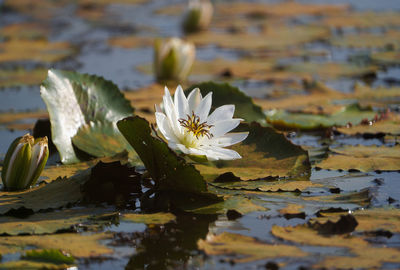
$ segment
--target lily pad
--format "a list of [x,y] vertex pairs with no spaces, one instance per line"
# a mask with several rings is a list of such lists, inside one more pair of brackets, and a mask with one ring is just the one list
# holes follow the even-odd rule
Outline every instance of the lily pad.
[[56,249],[46,249],[42,250],[36,250],[28,251],[21,257],[28,260],[35,261],[49,262],[58,264],[62,263],[63,264],[73,264],[75,260],[73,257],[64,255],[62,252]]
[[76,134],[72,139],[73,145],[85,152],[93,156],[97,157],[101,157],[112,156],[116,154],[124,151],[133,152],[132,148],[122,135],[114,124],[110,122],[102,122],[98,121],[94,122],[90,121],[89,123],[84,125],[79,128]]
[[235,105],[235,113],[234,117],[242,118],[246,121],[250,122],[254,121],[258,121],[265,124],[265,116],[262,111],[261,108],[253,103],[251,98],[247,96],[238,88],[234,87],[227,83],[204,82],[202,83],[190,86],[189,88],[184,91],[186,95],[195,88],[199,88],[202,95],[203,96],[207,95],[209,92],[213,92],[213,101],[212,105],[214,109],[220,106],[224,105],[228,102]]
[[387,134],[396,135],[400,135],[400,116],[396,114],[392,113],[387,115],[384,119],[374,122],[370,122],[373,124],[356,125],[358,126],[341,127],[336,130],[342,133],[348,135],[355,135],[359,134],[372,135]]
[[383,34],[362,33],[355,35],[347,35],[340,37],[336,37],[330,40],[331,44],[335,46],[357,48],[379,48],[383,49],[387,48],[398,49],[400,46],[400,32],[392,30],[393,31],[388,31]]
[[65,42],[49,42],[45,40],[11,40],[6,42],[0,43],[0,63],[5,62],[14,62],[25,61],[40,62],[51,63],[59,61],[64,59],[74,54],[75,50],[69,43]]
[[213,181],[222,175],[230,173],[244,181],[260,179],[271,177],[279,177],[296,176],[309,173],[310,165],[308,158],[308,153],[300,147],[293,144],[286,139],[284,135],[279,133],[272,128],[268,127],[263,127],[259,124],[254,122],[249,125],[244,123],[236,131],[249,131],[248,138],[241,143],[233,146],[231,148],[243,156],[241,159],[226,161],[221,161],[205,164],[197,164],[195,165],[207,181]]
[[381,247],[372,246],[366,241],[360,238],[346,235],[330,235],[329,237],[321,234],[306,225],[300,225],[293,227],[282,227],[274,225],[272,228],[271,233],[275,236],[282,239],[305,245],[337,247],[344,247],[349,249],[356,256],[350,257],[346,257],[328,256],[320,263],[315,267],[340,268],[366,268],[375,267],[380,268],[384,262],[389,262],[400,263],[400,251],[393,248],[389,248],[385,246]]
[[334,126],[344,126],[350,123],[355,126],[365,119],[372,120],[377,115],[374,111],[370,109],[361,109],[357,104],[353,104],[342,108],[344,109],[340,111],[329,115],[320,115],[301,113],[292,113],[282,110],[272,110],[267,112],[267,121],[275,127],[279,128],[288,129],[292,129],[311,130],[315,129],[328,128]]
[[153,224],[165,224],[173,221],[177,218],[171,213],[163,213],[159,212],[161,213],[145,214],[133,213],[129,213],[123,214],[122,218],[120,218],[124,221],[127,221],[136,223]]
[[0,37],[2,37],[8,40],[12,39],[17,40],[21,40],[26,39],[30,40],[45,39],[49,33],[49,28],[41,24],[35,23],[13,23],[15,24],[10,24],[5,26],[0,29]]
[[346,146],[330,149],[334,154],[329,155],[329,157],[316,165],[316,166],[324,169],[339,170],[346,170],[355,169],[363,172],[378,171],[395,171],[400,170],[400,144],[392,147],[382,146],[367,146],[359,145],[357,146]]
[[235,255],[233,259],[234,262],[241,263],[273,258],[288,257],[303,257],[309,255],[300,249],[294,246],[278,244],[270,244],[259,241],[256,239],[251,237],[225,232],[219,235],[208,235],[206,240],[198,240],[198,248],[205,251],[206,254],[211,255],[223,255],[230,256]]
[[102,233],[86,235],[67,233],[64,234],[46,235],[20,236],[12,236],[0,237],[0,254],[4,254],[20,252],[26,249],[31,249],[32,246],[41,249],[58,249],[66,252],[77,258],[84,258],[97,257],[112,254],[113,250],[99,243],[99,241],[112,238],[112,233]]
[[[47,79],[43,83],[41,87],[41,95],[47,106],[50,117],[52,133],[52,139],[60,154],[62,163],[73,163],[79,161],[72,144],[72,139],[82,127],[93,122],[99,121],[105,125],[115,125],[115,122],[127,116],[132,115],[133,109],[116,86],[111,82],[97,76],[57,70],[49,70]],[[85,146],[85,149],[97,154],[101,153],[100,148],[106,144],[104,141],[97,142],[91,141],[95,148]],[[110,149],[108,148],[100,155],[110,154]],[[83,138],[80,138],[78,144],[83,145]],[[119,133],[114,127],[115,134]],[[108,138],[114,135],[110,133]]]
[[234,210],[240,213],[240,214],[244,214],[256,211],[267,211],[268,209],[259,205],[255,203],[251,199],[238,195],[233,196],[225,196],[224,201],[209,205],[201,207],[195,208],[182,208],[186,211],[191,212],[197,214],[226,214],[230,210]]
[[207,184],[199,172],[191,165],[187,163],[173,151],[169,148],[165,142],[152,136],[149,124],[145,119],[136,116],[123,119],[117,123],[119,129],[138,154],[152,178],[156,183],[157,189],[162,190],[171,190],[198,194],[207,193]]
[[[106,223],[107,219],[103,220],[99,223],[94,220],[98,219],[103,216],[107,217],[109,222],[115,216],[109,215],[115,213],[106,209],[98,208],[85,208],[83,209],[68,209],[46,213],[37,213],[25,218],[19,218],[7,216],[5,217],[0,217],[0,234],[15,235],[30,234],[32,235],[49,234],[55,233],[60,231],[71,230],[75,225],[83,226],[88,225],[85,227],[97,228],[101,225]],[[118,213],[116,213],[117,217]]]
[[0,263],[0,269],[3,270],[9,270],[16,269],[14,270],[28,269],[32,270],[37,269],[45,269],[60,270],[67,269],[74,265],[70,264],[58,264],[47,262],[41,262],[26,260],[20,260],[18,261],[9,261],[2,263]]
[[10,87],[14,87],[28,85],[39,85],[45,76],[46,74],[46,70],[42,69],[27,70],[23,69],[12,70],[8,70],[2,69],[4,70],[0,70],[0,88]]
[[35,188],[34,188],[19,192],[0,192],[0,215],[5,214],[11,211],[15,211],[23,209],[27,209],[36,212],[40,210],[55,209],[77,202],[82,199],[81,185],[89,178],[90,170],[86,170],[79,174],[70,178],[61,178],[46,185],[41,185]]
[[314,187],[322,187],[322,185],[313,183],[310,181],[297,180],[293,181],[280,180],[268,181],[264,181],[258,180],[260,181],[242,181],[228,182],[214,183],[212,184],[221,188],[235,190],[257,191],[268,192],[302,192]]
[[386,52],[379,52],[371,54],[371,60],[376,63],[378,64],[385,65],[398,65],[400,62],[400,52],[398,51],[388,51]]
[[346,13],[340,13],[336,15],[330,16],[324,19],[320,24],[326,25],[330,27],[342,28],[346,27],[363,28],[385,27],[398,26],[400,25],[400,20],[398,12],[350,12]]
[[122,36],[120,37],[113,37],[108,40],[108,43],[110,46],[123,48],[130,49],[134,48],[151,47],[154,45],[154,38],[149,37],[137,36]]

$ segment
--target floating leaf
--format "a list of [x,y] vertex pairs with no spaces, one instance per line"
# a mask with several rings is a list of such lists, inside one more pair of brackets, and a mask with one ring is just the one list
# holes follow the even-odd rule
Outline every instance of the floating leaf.
[[341,247],[349,248],[355,257],[343,257],[330,256],[326,257],[324,261],[318,264],[317,267],[338,268],[366,268],[375,267],[380,268],[383,262],[400,262],[400,251],[393,248],[389,248],[385,246],[381,247],[376,247],[371,245],[363,239],[346,235],[335,235],[325,236],[320,234],[316,231],[305,225],[300,225],[293,227],[282,227],[274,225],[272,228],[271,233],[275,236],[282,239],[305,245],[318,246]]
[[227,100],[231,104],[235,104],[235,117],[242,118],[246,121],[250,122],[254,121],[265,122],[265,116],[262,111],[261,108],[253,103],[250,97],[247,96],[236,87],[231,86],[230,84],[224,83],[204,82],[206,83],[202,83],[193,85],[184,91],[187,96],[189,92],[195,88],[199,88],[201,92],[202,96],[204,96],[210,92],[214,93],[213,94],[213,109],[221,106],[227,104]]
[[64,255],[63,253],[56,249],[46,249],[44,250],[37,250],[27,251],[23,257],[21,258],[29,260],[34,261],[48,262],[58,264],[73,264],[75,260],[73,257]]
[[253,200],[244,197],[242,196],[237,195],[233,196],[225,196],[224,201],[209,205],[197,208],[183,207],[184,210],[190,212],[197,214],[226,214],[230,210],[234,210],[240,213],[240,214],[244,214],[256,211],[267,211],[268,209],[254,203]]
[[0,30],[0,37],[3,37],[8,40],[12,39],[17,40],[29,39],[34,40],[41,39],[45,39],[49,33],[49,29],[45,26],[37,23],[14,23],[2,27]]
[[31,270],[38,269],[45,269],[60,270],[67,269],[73,265],[67,264],[58,264],[46,262],[41,262],[25,260],[20,260],[18,261],[9,261],[2,263],[0,263],[0,269],[3,270],[10,270],[14,269],[16,270],[27,269]]
[[171,213],[160,213],[146,214],[126,213],[127,214],[123,214],[122,219],[123,221],[127,221],[136,223],[153,224],[165,224],[175,220],[177,218]]
[[387,134],[396,135],[400,135],[400,116],[392,113],[388,115],[383,119],[375,122],[370,122],[373,124],[356,125],[358,126],[341,127],[336,130],[342,133],[348,135],[354,135],[359,134],[372,135]]
[[[62,163],[73,163],[78,161],[71,139],[75,136],[79,129],[93,121],[98,121],[111,124],[133,113],[133,109],[116,86],[111,82],[97,76],[57,70],[49,70],[48,76],[41,86],[41,95],[45,102],[49,111],[52,130],[52,139],[60,154]],[[99,155],[98,149],[94,150],[90,151]],[[114,133],[119,133],[116,129]],[[105,142],[96,142],[100,144]]]
[[0,192],[0,214],[5,214],[13,210],[14,211],[24,209],[32,210],[34,212],[41,210],[51,209],[56,209],[76,202],[82,199],[81,185],[87,180],[90,174],[90,170],[87,170],[79,174],[70,178],[61,178],[46,185],[41,185],[38,187],[19,192]]
[[15,62],[22,61],[45,62],[56,62],[64,59],[74,54],[75,52],[74,48],[70,44],[66,42],[57,42],[51,43],[45,40],[34,40],[30,41],[26,40],[12,40],[6,42],[0,43],[0,62]]
[[89,124],[82,125],[78,130],[75,136],[72,137],[72,141],[73,145],[77,147],[81,150],[95,157],[112,156],[123,151],[127,151],[131,153],[133,149],[125,139],[120,132],[118,132],[116,127],[113,123],[109,122],[102,122],[98,121],[94,122],[90,121]]
[[260,181],[245,181],[223,182],[213,183],[213,185],[226,189],[237,190],[257,191],[268,192],[302,192],[310,188],[317,187],[322,187],[322,185],[313,183],[310,181],[303,181],[299,180],[291,181],[282,180],[266,181],[258,180]]
[[108,40],[108,44],[111,46],[129,49],[135,48],[148,47],[152,47],[154,44],[154,38],[149,37],[137,36],[122,36],[120,37],[113,37]]
[[123,119],[117,123],[119,129],[138,154],[152,178],[156,183],[158,190],[171,190],[181,192],[185,192],[197,194],[207,193],[207,184],[199,172],[195,169],[193,165],[188,164],[172,150],[168,147],[166,143],[159,139],[152,136],[149,124],[145,119],[136,116]]
[[66,252],[77,258],[86,258],[95,257],[112,254],[113,250],[99,243],[99,241],[111,238],[113,234],[107,233],[103,233],[84,235],[67,233],[65,234],[22,236],[6,236],[0,237],[0,254],[20,252],[26,249],[31,249],[32,246],[41,249],[58,249]]
[[374,171],[378,170],[383,171],[393,171],[400,170],[400,144],[392,147],[380,146],[364,146],[360,145],[356,146],[350,146],[346,146],[330,149],[334,154],[329,155],[329,157],[316,165],[316,166],[324,169],[339,170],[346,170],[355,169],[364,172]]
[[356,12],[340,13],[336,15],[330,16],[324,19],[321,24],[331,27],[343,28],[344,27],[367,28],[381,27],[400,26],[399,12],[368,12]]
[[388,31],[382,34],[364,33],[359,34],[355,35],[346,35],[339,37],[332,38],[330,42],[334,45],[342,47],[363,48],[392,48],[396,49],[400,47],[400,32],[391,30],[393,31]]
[[239,263],[249,262],[264,259],[282,257],[303,257],[309,255],[296,247],[287,245],[277,244],[266,244],[251,237],[225,232],[219,235],[208,235],[206,240],[199,239],[198,244],[199,249],[204,250],[209,255],[235,255],[233,261]]
[[385,65],[398,65],[400,62],[400,52],[398,51],[388,51],[386,52],[379,52],[371,54],[371,60],[376,63],[378,64]]
[[44,77],[45,79],[46,70],[42,69],[26,70],[25,69],[9,70],[1,69],[3,70],[0,70],[0,88],[7,87],[12,87],[28,85],[39,85],[43,79]]
[[98,208],[85,208],[83,209],[65,209],[60,211],[41,213],[37,213],[25,218],[19,218],[7,216],[5,217],[0,217],[0,234],[14,235],[31,234],[39,235],[40,234],[50,234],[65,230],[71,230],[75,225],[85,226],[85,224],[90,227],[96,228],[96,224],[103,225],[106,221],[104,219],[101,223],[93,221],[102,216],[108,217],[108,222],[114,217],[108,213],[115,213],[106,209]]
[[241,159],[226,161],[221,161],[205,164],[199,164],[195,165],[207,181],[213,181],[220,176],[224,174],[231,173],[242,180],[252,180],[273,177],[280,177],[301,175],[308,172],[310,168],[310,164],[308,158],[308,153],[300,147],[293,144],[286,139],[284,135],[277,132],[272,128],[268,127],[264,127],[254,122],[249,125],[244,123],[236,131],[249,131],[248,138],[244,141],[231,147],[235,151],[242,155]]
[[290,46],[301,45],[301,44],[328,37],[330,34],[327,28],[316,26],[277,26],[268,28],[266,31],[255,34],[256,33],[238,33],[232,34],[226,33],[204,32],[197,34],[190,35],[188,39],[198,45],[206,45],[215,44],[221,47],[248,50],[262,49],[281,50]]
[[294,73],[300,75],[304,74],[305,75],[312,74],[310,75],[325,79],[335,79],[339,77],[354,77],[366,75],[373,74],[379,69],[374,66],[361,66],[353,64],[329,62],[327,63],[309,62],[305,62],[291,65],[286,68],[286,71]]
[[272,110],[267,113],[267,121],[274,126],[279,128],[288,129],[295,129],[308,130],[326,128],[333,126],[344,126],[349,123],[355,125],[359,124],[362,120],[366,119],[371,120],[375,117],[376,113],[370,109],[362,109],[356,104],[342,108],[344,109],[340,111],[329,115],[320,115],[301,113],[290,113],[283,110]]
[[286,219],[296,218],[300,218],[304,219],[305,217],[305,213],[302,211],[304,206],[299,204],[293,204],[289,203],[285,208],[279,209],[279,213],[283,215]]

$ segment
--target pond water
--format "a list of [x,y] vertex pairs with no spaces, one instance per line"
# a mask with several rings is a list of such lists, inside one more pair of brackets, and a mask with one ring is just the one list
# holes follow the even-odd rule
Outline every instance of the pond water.
[[[102,240],[104,245],[112,249],[114,253],[89,259],[81,258],[77,261],[78,269],[276,269],[308,269],[320,263],[323,258],[333,256],[349,256],[349,249],[343,246],[316,245],[312,243],[298,243],[277,237],[271,233],[273,226],[294,226],[305,223],[316,216],[321,209],[340,208],[351,211],[363,208],[387,207],[400,208],[400,171],[373,170],[368,172],[321,169],[314,165],[308,178],[312,183],[322,185],[291,192],[247,192],[246,196],[269,210],[252,212],[230,221],[225,214],[213,215],[177,214],[176,221],[160,225],[148,225],[121,221],[106,225],[96,232],[114,232],[112,239]],[[187,1],[175,0],[149,0],[139,4],[106,4],[97,10],[96,1],[88,1],[80,14],[78,1],[61,1],[64,5],[44,6],[43,13],[21,8],[18,3],[13,9],[4,7],[8,1],[0,0],[0,29],[16,23],[37,23],[44,27],[45,38],[52,42],[67,42],[74,47],[74,52],[60,61],[17,60],[2,61],[2,48],[0,47],[0,84],[8,78],[1,78],[3,70],[57,68],[98,75],[114,82],[123,91],[136,91],[156,82],[151,72],[143,72],[153,61],[153,46],[123,48],[110,45],[110,39],[124,36],[157,37],[184,36],[180,26],[183,14],[179,10]],[[291,244],[310,255],[300,257],[262,256],[257,260],[247,260],[245,255],[231,251],[224,252],[210,251],[198,248],[199,240],[225,232],[243,235],[271,244]],[[382,48],[354,48],[333,46],[330,42],[316,38],[293,49],[293,54],[286,51],[273,59],[278,65],[284,67],[311,62],[319,64],[330,63],[349,64],[353,58],[364,60],[363,55],[382,51]],[[259,99],[278,99],[280,95],[304,93],[302,78],[290,78],[282,82],[266,78],[221,77],[214,74],[193,74],[189,79],[187,86],[204,78],[229,82],[251,97]],[[344,146],[398,146],[399,138],[392,136],[367,138],[361,135],[345,135],[322,131],[296,131],[284,133],[289,140],[308,149],[325,147],[333,149]],[[328,76],[318,73],[318,67],[308,75],[340,93],[353,93],[356,83],[373,87],[400,87],[400,69],[398,65],[377,65],[378,69],[372,77],[365,74],[350,76]],[[47,107],[40,96],[39,82],[32,85],[7,86],[0,88],[0,114],[45,111]],[[218,46],[210,41],[208,45],[197,47],[196,60],[211,61],[220,58],[238,62],[244,56],[259,53],[261,61],[266,58],[261,56],[264,52]],[[399,0],[372,1],[339,0],[334,5],[349,4],[351,12],[400,12]],[[32,128],[11,128],[4,120],[0,125],[0,160],[3,160],[8,147],[15,138],[24,134]],[[375,247],[390,247],[400,250],[400,238],[399,231],[394,230],[391,237],[377,236],[365,237]],[[306,15],[285,17],[281,23],[288,25],[303,26],[318,24],[325,15]],[[340,37],[354,33],[386,33],[387,28],[379,26],[366,29],[351,28],[339,30],[327,27],[330,32],[330,38]],[[308,200],[315,197],[333,198],[335,187],[341,195],[367,193],[368,203],[350,199],[335,200],[331,199]],[[301,215],[285,215],[281,211],[287,204],[302,205]],[[375,268],[400,269],[400,261],[385,262]],[[385,105],[398,113],[400,106],[399,95]],[[321,0],[297,0],[298,3],[331,5],[333,1]],[[3,255],[1,263],[18,260],[20,252]],[[176,5],[177,13],[163,14],[158,12]],[[312,156],[312,163],[317,163],[328,155],[326,150],[322,156]],[[239,196],[240,191],[221,189],[221,193]],[[60,164],[59,156],[54,154],[48,165]],[[256,3],[279,3],[283,1],[247,1],[248,5]],[[388,28],[394,31],[400,31],[400,23],[396,22]],[[0,45],[8,40],[4,33],[0,32]],[[31,119],[21,119],[18,124],[32,123]],[[226,2],[233,3],[238,1],[214,1],[216,5]],[[222,31],[217,27],[211,26],[211,30]],[[399,226],[400,219],[398,215],[395,225]],[[396,51],[400,46],[400,40],[397,40]],[[303,51],[296,55],[294,49]],[[124,214],[130,210],[121,210]]]

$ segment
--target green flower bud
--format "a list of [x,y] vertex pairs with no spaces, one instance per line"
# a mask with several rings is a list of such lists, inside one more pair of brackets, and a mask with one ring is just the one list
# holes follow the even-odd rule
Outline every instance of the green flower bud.
[[48,145],[48,141],[47,137],[35,139],[29,134],[27,134],[14,140],[10,146],[5,157],[5,158],[1,175],[4,187],[7,190],[20,190],[28,188],[32,185],[34,185],[39,177],[45,166],[49,155]]
[[193,44],[182,40],[178,38],[172,38],[167,40],[156,40],[154,46],[154,68],[156,77],[158,81],[169,80],[181,81],[186,79],[189,74],[195,59],[195,48]]
[[183,20],[182,25],[184,32],[189,33],[197,32],[198,31],[207,29],[212,19],[213,11],[213,7],[210,1],[206,0],[189,0],[189,5]]

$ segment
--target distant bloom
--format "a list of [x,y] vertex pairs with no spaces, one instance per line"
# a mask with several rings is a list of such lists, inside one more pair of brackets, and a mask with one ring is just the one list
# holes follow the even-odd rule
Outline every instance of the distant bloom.
[[39,138],[35,140],[33,136],[27,134],[14,140],[7,152],[4,162],[3,169],[1,174],[3,183],[6,190],[20,190],[28,188],[32,185],[34,185],[39,177],[45,166],[49,155],[48,145],[48,141],[47,137]]
[[188,33],[195,32],[201,30],[207,29],[212,20],[213,10],[213,6],[209,0],[189,0],[188,9],[184,17],[183,23],[183,27],[184,31]]
[[229,160],[242,158],[236,151],[223,148],[243,141],[248,136],[248,132],[227,133],[238,126],[242,119],[233,118],[235,107],[234,105],[224,105],[217,108],[209,115],[212,102],[212,91],[203,98],[198,88],[191,91],[186,98],[180,85],[178,86],[173,100],[167,87],[165,87],[165,93],[163,97],[163,101],[164,113],[160,107],[156,106],[156,120],[159,130],[168,142],[169,147],[173,149],[178,150],[186,154],[198,156],[204,156],[209,160]]
[[166,40],[156,40],[154,47],[154,68],[157,80],[172,80],[181,81],[186,79],[190,72],[195,59],[195,47],[191,42],[186,42],[178,38],[173,38]]

